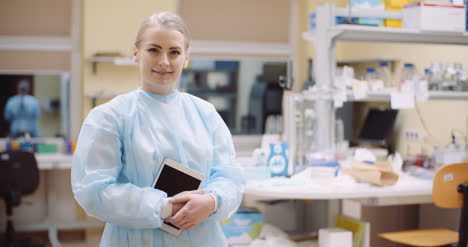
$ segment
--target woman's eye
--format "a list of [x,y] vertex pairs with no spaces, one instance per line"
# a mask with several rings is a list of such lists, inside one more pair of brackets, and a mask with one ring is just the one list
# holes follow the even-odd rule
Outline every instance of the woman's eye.
[[181,53],[177,50],[173,50],[169,53],[171,54],[174,55],[178,55]]
[[150,52],[157,52],[157,49],[155,48],[151,48],[147,50]]

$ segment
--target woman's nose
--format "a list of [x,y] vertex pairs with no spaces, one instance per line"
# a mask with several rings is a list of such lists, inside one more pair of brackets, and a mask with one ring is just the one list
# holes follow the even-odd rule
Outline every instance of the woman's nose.
[[164,55],[161,55],[161,60],[160,58],[159,65],[162,66],[168,66],[169,64],[168,56],[166,54],[162,54]]

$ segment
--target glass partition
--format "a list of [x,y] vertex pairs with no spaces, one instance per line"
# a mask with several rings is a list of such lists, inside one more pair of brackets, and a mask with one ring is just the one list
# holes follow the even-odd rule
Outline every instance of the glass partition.
[[0,95],[0,137],[18,137],[23,136],[27,133],[33,137],[63,137],[68,138],[70,135],[70,122],[69,99],[70,78],[69,73],[63,72],[55,73],[22,73],[0,74],[0,81],[2,88]]
[[287,70],[287,61],[269,61],[249,59],[241,60],[220,60],[197,58],[191,58],[190,64],[189,68],[184,70],[180,83],[181,91],[185,91],[208,101],[213,104],[233,134],[263,134],[265,130],[266,121],[269,116],[279,116],[282,112],[282,96],[283,90],[279,85],[278,81],[280,76],[286,76]]

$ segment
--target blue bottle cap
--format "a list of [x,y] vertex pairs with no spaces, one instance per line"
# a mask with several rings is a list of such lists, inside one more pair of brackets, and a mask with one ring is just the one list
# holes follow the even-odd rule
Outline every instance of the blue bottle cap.
[[366,68],[366,73],[374,73],[376,71],[375,68]]

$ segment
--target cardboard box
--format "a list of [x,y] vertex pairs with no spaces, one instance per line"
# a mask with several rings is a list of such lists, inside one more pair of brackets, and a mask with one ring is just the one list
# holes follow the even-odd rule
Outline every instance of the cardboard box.
[[263,213],[256,211],[249,211],[245,212],[238,212],[232,216],[232,217],[221,222],[222,229],[227,239],[230,246],[237,245],[247,245],[259,236],[263,225]]
[[465,6],[461,5],[454,5],[436,2],[416,2],[404,6],[403,15],[403,27],[428,31],[435,31],[464,32],[466,28],[466,13]]
[[[360,10],[364,9],[369,10],[384,10],[385,6],[384,1],[378,0],[351,0],[350,2],[352,10]],[[382,18],[358,18],[358,20],[356,24],[366,25],[377,26],[383,26],[384,24],[384,19]]]
[[325,228],[319,230],[319,246],[322,247],[353,247],[353,245],[352,232],[339,228]]

